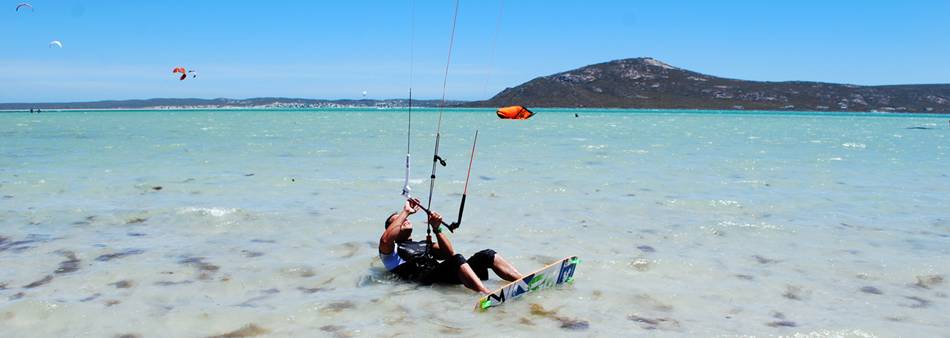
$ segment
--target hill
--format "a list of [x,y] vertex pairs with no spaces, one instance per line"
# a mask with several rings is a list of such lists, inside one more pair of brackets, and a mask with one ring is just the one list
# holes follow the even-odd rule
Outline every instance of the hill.
[[749,81],[712,76],[675,67],[652,58],[632,58],[591,65],[568,71],[536,78],[513,88],[507,88],[488,100],[463,103],[469,107],[498,107],[512,105],[522,105],[533,107],[643,108],[718,109],[821,111],[868,111],[950,113],[950,84],[936,84],[869,86],[800,81],[774,82]]

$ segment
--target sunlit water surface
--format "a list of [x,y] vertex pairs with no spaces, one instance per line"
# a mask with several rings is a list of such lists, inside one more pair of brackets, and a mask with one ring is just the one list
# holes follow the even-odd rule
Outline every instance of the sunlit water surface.
[[[110,337],[303,336],[618,336],[637,335],[682,336],[802,335],[811,336],[950,336],[950,167],[948,118],[930,115],[818,114],[588,110],[544,110],[528,121],[502,121],[489,110],[449,110],[443,115],[441,153],[449,165],[438,169],[432,207],[454,219],[463,187],[474,131],[480,130],[463,226],[452,236],[457,250],[466,254],[492,247],[525,273],[568,254],[582,257],[572,286],[536,293],[484,313],[472,311],[478,296],[460,286],[418,287],[391,279],[375,254],[384,218],[401,205],[408,117],[405,110],[240,111],[105,111],[0,115],[0,337]],[[427,199],[438,110],[416,111],[412,114],[412,186],[414,195]],[[486,283],[491,289],[503,284],[495,276]]]

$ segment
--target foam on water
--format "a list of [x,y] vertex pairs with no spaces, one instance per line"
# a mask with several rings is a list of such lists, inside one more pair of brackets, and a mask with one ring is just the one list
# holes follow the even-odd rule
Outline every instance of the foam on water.
[[[542,109],[529,121],[499,121],[491,110],[449,110],[443,118],[441,152],[449,165],[438,170],[432,206],[453,220],[461,197],[474,128],[481,130],[462,228],[450,235],[464,255],[491,247],[526,272],[569,254],[582,257],[574,286],[537,293],[485,313],[471,311],[478,296],[459,286],[418,287],[394,280],[375,255],[384,217],[401,206],[405,153],[405,110],[227,111],[130,111],[0,114],[0,258],[0,336],[290,336],[497,335],[504,336],[555,335],[762,336],[830,337],[941,336],[950,330],[950,266],[950,178],[948,174],[945,117],[924,115],[782,114],[758,113]],[[414,110],[412,188],[416,195],[427,199],[433,140],[438,111]],[[493,275],[489,287],[503,284]]]
[[209,215],[215,217],[221,217],[235,213],[238,210],[235,208],[206,208],[189,207],[181,209],[180,213],[192,213],[200,215]]

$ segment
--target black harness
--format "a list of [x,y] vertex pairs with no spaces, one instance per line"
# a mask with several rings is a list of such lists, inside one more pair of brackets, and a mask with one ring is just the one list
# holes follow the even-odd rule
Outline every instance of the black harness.
[[399,257],[407,262],[400,265],[391,271],[404,279],[411,280],[417,280],[424,275],[434,270],[438,264],[438,261],[427,255],[427,243],[423,241],[405,241],[401,242],[396,242],[397,247],[396,251]]

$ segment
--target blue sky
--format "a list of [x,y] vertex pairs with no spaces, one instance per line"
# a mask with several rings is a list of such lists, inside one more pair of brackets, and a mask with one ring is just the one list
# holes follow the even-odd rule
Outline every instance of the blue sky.
[[[369,98],[405,97],[410,83],[410,54],[414,98],[440,98],[454,0],[252,1],[125,1],[34,0],[35,12],[14,12],[18,0],[0,2],[0,30],[6,33],[0,43],[0,102],[77,101],[163,97],[240,98],[266,96],[321,98],[359,98],[364,90]],[[862,84],[950,83],[950,1],[690,1],[462,0],[448,82],[447,99],[485,99],[504,89],[538,77],[590,64],[631,57],[651,56],[678,67],[724,77],[769,81],[802,80]],[[200,71],[200,79],[179,81],[169,73],[176,65]],[[50,40],[61,40],[64,49],[48,48]]]

